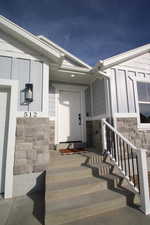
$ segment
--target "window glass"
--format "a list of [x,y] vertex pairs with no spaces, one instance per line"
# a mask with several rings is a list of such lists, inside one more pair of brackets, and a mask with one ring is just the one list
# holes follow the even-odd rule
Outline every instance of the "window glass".
[[150,83],[138,82],[137,83],[138,95],[139,101],[148,102],[150,102]]
[[140,118],[140,122],[143,123],[150,123],[150,104],[139,104]]
[[140,121],[142,123],[150,123],[150,83],[142,82],[137,82],[138,99],[139,105]]

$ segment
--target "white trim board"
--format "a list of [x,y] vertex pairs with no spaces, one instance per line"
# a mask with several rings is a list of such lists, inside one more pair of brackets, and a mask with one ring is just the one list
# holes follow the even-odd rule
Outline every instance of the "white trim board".
[[15,138],[16,124],[16,119],[17,105],[18,81],[10,80],[0,79],[0,86],[6,87],[10,88],[11,93],[10,96],[10,105],[9,118],[8,137],[7,145],[6,164],[5,176],[4,193],[4,198],[11,198],[13,194],[13,172],[14,160],[15,142],[16,136]]
[[136,113],[115,113],[114,112],[113,117],[120,118],[137,118],[138,116],[138,114]]
[[140,79],[135,77],[133,80],[134,80],[135,97],[135,100],[137,112],[137,126],[139,130],[150,130],[150,123],[145,124],[140,122],[140,115],[139,104],[138,95],[137,84],[138,80],[140,82],[150,83],[150,79],[142,78]]
[[59,98],[59,94],[60,90],[65,90],[70,91],[74,90],[75,91],[79,91],[81,95],[81,106],[82,122],[82,126],[81,130],[82,134],[82,142],[86,142],[86,120],[85,103],[85,94],[84,92],[87,87],[83,86],[72,85],[53,83],[53,87],[54,86],[56,90],[55,91],[55,103],[56,101],[55,108],[56,115],[55,118],[55,144],[58,144],[59,142],[58,134],[59,126],[59,118],[58,114]]

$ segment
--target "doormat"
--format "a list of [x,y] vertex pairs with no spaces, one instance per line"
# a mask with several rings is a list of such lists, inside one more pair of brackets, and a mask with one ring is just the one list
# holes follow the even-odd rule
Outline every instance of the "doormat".
[[81,149],[61,149],[59,150],[61,154],[66,155],[78,153],[83,152],[87,152],[87,149],[83,148],[79,148]]

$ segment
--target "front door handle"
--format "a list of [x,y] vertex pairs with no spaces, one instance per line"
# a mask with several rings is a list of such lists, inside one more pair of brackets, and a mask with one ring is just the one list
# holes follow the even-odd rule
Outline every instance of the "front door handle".
[[81,113],[78,114],[78,119],[79,123],[77,124],[81,125]]

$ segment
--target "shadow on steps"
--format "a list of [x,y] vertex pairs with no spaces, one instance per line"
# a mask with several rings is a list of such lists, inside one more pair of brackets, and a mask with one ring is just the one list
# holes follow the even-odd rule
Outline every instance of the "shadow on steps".
[[114,166],[106,162],[105,163],[105,158],[103,155],[99,154],[95,151],[96,152],[93,152],[89,155],[85,155],[83,152],[82,155],[86,157],[85,162],[81,165],[92,169],[92,173],[93,177],[99,178],[104,180],[107,181],[107,188],[112,191],[119,193],[125,196],[127,205],[138,210],[139,210],[140,205],[139,198],[138,194],[136,194],[130,190],[129,191],[128,184],[125,188],[121,185],[123,180],[124,179],[120,176],[112,173]]

